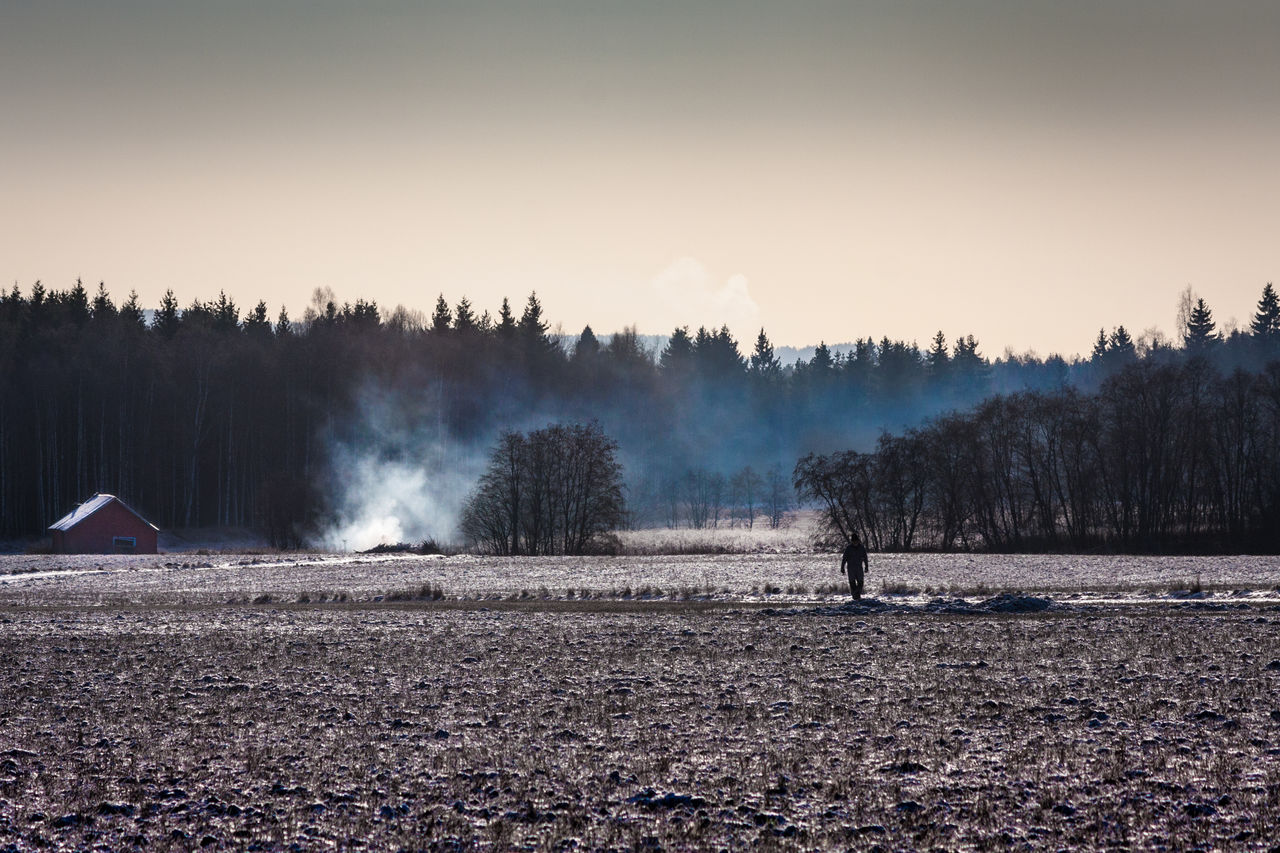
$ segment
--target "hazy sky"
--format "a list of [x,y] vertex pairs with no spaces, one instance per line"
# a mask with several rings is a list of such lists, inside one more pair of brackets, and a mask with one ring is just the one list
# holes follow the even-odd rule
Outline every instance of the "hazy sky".
[[103,280],[119,299],[134,287],[149,307],[171,286],[184,303],[225,290],[246,309],[260,298],[299,315],[317,286],[331,286],[341,301],[361,297],[429,312],[438,293],[494,311],[505,294],[518,308],[535,288],[550,318],[575,333],[588,321],[600,333],[635,322],[645,334],[726,321],[748,348],[759,325],[785,345],[886,335],[926,342],[936,330],[978,336],[982,351],[1086,352],[1101,325],[1172,329],[1178,292],[1189,283],[1223,320],[1249,318],[1264,283],[1280,279],[1280,3],[1192,2],[690,2],[239,2],[6,0],[0,13],[0,282],[60,287]]

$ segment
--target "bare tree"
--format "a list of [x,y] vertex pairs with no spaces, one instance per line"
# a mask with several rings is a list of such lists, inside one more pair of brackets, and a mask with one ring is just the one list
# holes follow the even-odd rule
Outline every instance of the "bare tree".
[[765,510],[770,528],[778,529],[782,524],[787,512],[791,509],[790,495],[791,491],[791,486],[779,468],[775,466],[767,472],[764,482],[764,490]]
[[729,483],[731,497],[730,502],[734,517],[742,520],[750,530],[753,527],[759,501],[764,484],[764,480],[748,465],[732,477]]
[[1195,307],[1197,297],[1190,284],[1187,284],[1185,288],[1179,293],[1177,309],[1175,320],[1174,339],[1179,341],[1185,340],[1190,328],[1192,313]]
[[695,529],[702,529],[711,525],[712,507],[714,502],[712,476],[710,471],[699,468],[687,471],[683,479],[684,502],[687,522],[689,526]]
[[620,465],[616,461],[617,444],[595,424],[555,425],[523,435],[505,432],[492,452],[489,467],[465,506],[461,526],[465,538],[480,550],[496,554],[581,554],[603,545],[605,537],[623,525],[625,514]]

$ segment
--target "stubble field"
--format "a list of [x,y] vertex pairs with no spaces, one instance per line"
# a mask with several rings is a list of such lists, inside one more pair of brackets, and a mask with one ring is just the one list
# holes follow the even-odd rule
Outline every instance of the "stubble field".
[[[1273,562],[1201,564],[1200,576],[1227,579],[1191,601],[1165,587],[1189,566],[1148,567],[1150,576],[1097,583],[1096,601],[1023,582],[1016,588],[1055,600],[1046,610],[1032,599],[940,601],[876,592],[895,564],[882,559],[869,587],[877,600],[857,607],[818,587],[834,579],[828,558],[781,557],[667,561],[672,580],[645,581],[644,563],[577,562],[556,586],[521,581],[550,569],[536,562],[439,561],[294,565],[169,555],[78,565],[4,557],[0,605],[0,849],[698,849],[1099,849],[1274,849],[1280,815],[1280,632]],[[998,561],[977,583],[987,596],[1013,589],[995,582],[1014,564]],[[921,582],[949,567],[922,557]],[[623,598],[613,570],[632,576],[632,597]],[[403,598],[386,592],[424,587],[441,593]],[[316,600],[325,588],[346,590],[346,600]]]

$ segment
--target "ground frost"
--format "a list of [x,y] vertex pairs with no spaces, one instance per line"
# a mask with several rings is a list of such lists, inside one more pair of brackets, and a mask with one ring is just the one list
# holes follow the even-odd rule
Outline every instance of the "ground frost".
[[0,845],[128,849],[347,847],[358,839],[371,848],[683,849],[708,847],[926,848],[1158,846],[1268,849],[1280,817],[1280,671],[1280,622],[1272,612],[1071,611],[1038,613],[852,612],[840,608],[761,611],[559,612],[532,605],[503,611],[378,608],[7,608],[0,630],[0,659],[10,683],[0,695]]

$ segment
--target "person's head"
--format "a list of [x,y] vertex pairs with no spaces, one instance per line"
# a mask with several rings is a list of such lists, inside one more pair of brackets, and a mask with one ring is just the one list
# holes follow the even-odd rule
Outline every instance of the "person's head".
[[859,536],[856,534],[852,534],[848,543],[852,546],[857,546],[861,544]]

